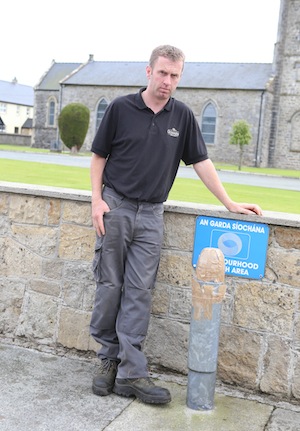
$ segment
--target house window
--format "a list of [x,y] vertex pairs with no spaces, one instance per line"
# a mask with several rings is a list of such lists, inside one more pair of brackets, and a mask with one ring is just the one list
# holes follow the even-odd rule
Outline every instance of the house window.
[[0,113],[6,113],[7,107],[8,106],[4,103],[0,103]]
[[48,104],[48,126],[55,126],[55,119],[56,105],[56,101],[52,99],[51,99]]
[[96,131],[97,131],[100,125],[100,124],[105,112],[108,105],[107,101],[103,98],[104,99],[101,99],[98,105],[97,109],[96,126]]
[[201,129],[204,140],[206,144],[214,144],[215,140],[216,120],[216,112],[215,108],[212,103],[209,103],[205,108],[203,112],[202,119],[202,124]]

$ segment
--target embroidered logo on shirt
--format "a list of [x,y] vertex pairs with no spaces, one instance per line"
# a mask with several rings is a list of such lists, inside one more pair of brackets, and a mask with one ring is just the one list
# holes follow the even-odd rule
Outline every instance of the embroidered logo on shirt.
[[179,135],[179,131],[178,131],[174,128],[170,129],[167,130],[168,135],[170,135],[172,137],[178,137]]

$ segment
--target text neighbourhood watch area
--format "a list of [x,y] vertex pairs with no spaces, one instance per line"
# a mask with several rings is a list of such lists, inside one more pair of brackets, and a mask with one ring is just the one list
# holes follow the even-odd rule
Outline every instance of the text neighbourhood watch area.
[[202,249],[208,247],[218,248],[224,253],[225,270],[225,274],[235,276],[257,279],[261,279],[264,275],[267,249],[269,232],[269,227],[265,224],[239,221],[235,220],[214,218],[211,217],[199,216],[196,221],[196,225],[193,256],[193,266],[196,267],[197,261]]

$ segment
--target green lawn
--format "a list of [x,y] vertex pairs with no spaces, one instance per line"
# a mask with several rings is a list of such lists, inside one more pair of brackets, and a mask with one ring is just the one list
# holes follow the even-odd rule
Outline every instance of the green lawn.
[[[257,203],[263,210],[281,212],[293,213],[300,214],[300,193],[296,191],[285,190],[234,184],[224,183],[223,184],[230,197],[237,202],[242,202]],[[169,195],[169,199],[189,202],[213,204],[216,205],[220,205],[220,203],[208,190],[201,181],[190,179],[177,178]]]
[[[50,150],[48,149],[38,148],[34,148],[26,146],[22,146],[5,144],[0,144],[0,150],[11,151],[23,152],[40,153],[50,153]],[[63,154],[71,154],[69,150],[65,151],[63,151]]]
[[43,185],[57,187],[71,188],[85,190],[90,190],[90,183],[89,168],[84,168],[50,164],[35,162],[31,162],[15,160],[3,159],[0,158],[0,181],[16,182],[39,185]]
[[[296,178],[300,178],[300,170],[292,170],[273,168],[259,168],[243,166],[240,172],[246,172],[262,174],[291,177]],[[215,166],[217,170],[223,170],[238,171],[238,167],[235,165],[224,164],[218,163],[214,163]]]
[[[90,174],[88,168],[82,168],[40,163],[18,161],[0,158],[0,181],[15,182],[30,184],[86,190],[90,190]],[[300,214],[299,196],[299,192],[284,190],[223,183],[231,198],[239,202],[251,202],[259,204],[265,210],[292,213]],[[170,200],[220,205],[219,201],[213,196],[199,180],[189,179],[177,178],[169,195]]]

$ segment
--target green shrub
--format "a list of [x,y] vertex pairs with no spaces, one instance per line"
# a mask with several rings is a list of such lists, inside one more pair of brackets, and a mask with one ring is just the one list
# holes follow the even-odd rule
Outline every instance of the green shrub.
[[66,146],[68,148],[73,152],[78,152],[82,146],[88,129],[90,116],[90,112],[88,108],[84,105],[79,103],[71,103],[64,107],[61,112],[58,118],[58,123],[59,131],[61,139]]

